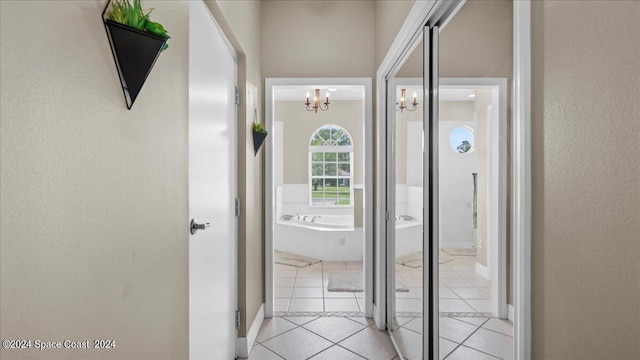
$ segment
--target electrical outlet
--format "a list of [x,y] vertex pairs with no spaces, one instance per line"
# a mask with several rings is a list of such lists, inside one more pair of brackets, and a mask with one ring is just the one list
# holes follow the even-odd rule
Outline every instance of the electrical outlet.
[[341,238],[340,239],[340,243],[341,245],[345,245],[346,241],[344,237],[343,237]]
[[484,240],[480,238],[478,240],[478,248],[480,249],[484,248]]

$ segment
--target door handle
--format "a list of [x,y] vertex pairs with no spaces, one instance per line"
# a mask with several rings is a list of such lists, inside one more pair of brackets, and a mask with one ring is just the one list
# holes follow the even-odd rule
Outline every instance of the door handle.
[[190,227],[190,231],[192,235],[196,234],[198,230],[204,230],[207,228],[211,227],[211,224],[207,222],[208,223],[199,224],[197,219],[195,218],[191,220]]

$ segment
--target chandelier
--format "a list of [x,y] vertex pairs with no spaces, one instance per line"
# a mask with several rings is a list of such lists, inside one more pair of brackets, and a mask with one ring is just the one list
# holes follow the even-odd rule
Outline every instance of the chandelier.
[[313,106],[309,106],[312,105],[309,94],[307,91],[306,97],[306,101],[305,103],[307,111],[313,111],[317,113],[319,109],[323,111],[327,111],[329,107],[330,102],[329,101],[329,92],[326,93],[326,98],[324,103],[320,105],[320,89],[315,89],[315,94],[313,102]]
[[398,109],[395,110],[403,112],[405,109],[409,111],[415,111],[417,108],[418,103],[417,100],[417,94],[418,93],[414,92],[413,97],[413,101],[409,105],[409,107],[406,103],[406,89],[401,89],[401,94],[399,103],[395,104],[398,105]]

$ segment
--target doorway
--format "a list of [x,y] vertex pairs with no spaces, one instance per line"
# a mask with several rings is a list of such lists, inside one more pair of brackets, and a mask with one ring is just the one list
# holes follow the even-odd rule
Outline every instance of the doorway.
[[266,233],[265,270],[266,282],[265,317],[295,317],[301,314],[319,316],[339,314],[370,317],[372,312],[372,222],[366,220],[371,212],[371,166],[372,162],[371,125],[371,80],[361,78],[339,79],[266,79],[265,99],[266,107],[265,126],[270,135],[265,142],[266,192]]
[[191,1],[190,5],[189,36],[189,220],[185,222],[185,230],[190,232],[189,243],[189,359],[232,359],[236,356],[237,264],[237,220],[234,209],[237,195],[236,114],[235,98],[237,61],[234,51],[203,1]]

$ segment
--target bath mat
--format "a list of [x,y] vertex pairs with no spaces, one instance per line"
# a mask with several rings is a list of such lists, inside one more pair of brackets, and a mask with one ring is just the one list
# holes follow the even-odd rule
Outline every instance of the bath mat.
[[444,248],[443,251],[449,255],[454,256],[476,256],[476,249],[474,248]]
[[319,262],[322,260],[295,254],[276,250],[274,252],[275,263],[293,266],[300,268],[303,268]]
[[[423,252],[417,252],[415,253],[396,258],[396,264],[402,265],[416,269],[422,267],[423,261]],[[441,251],[439,254],[439,264],[443,264],[455,260],[447,254]]]
[[[330,272],[329,277],[329,281],[327,289],[330,292],[363,292],[363,275],[362,271],[355,270],[357,271],[338,271]],[[396,291],[401,292],[407,292],[410,290],[405,282],[401,279],[397,279],[396,284]]]

